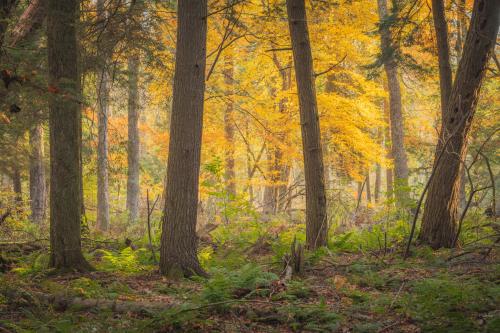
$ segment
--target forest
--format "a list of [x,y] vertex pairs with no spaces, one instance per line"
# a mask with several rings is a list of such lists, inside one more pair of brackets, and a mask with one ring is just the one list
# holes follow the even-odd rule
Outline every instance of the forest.
[[351,333],[500,332],[500,165],[500,57],[499,50],[500,0],[0,0],[0,332],[328,332]]

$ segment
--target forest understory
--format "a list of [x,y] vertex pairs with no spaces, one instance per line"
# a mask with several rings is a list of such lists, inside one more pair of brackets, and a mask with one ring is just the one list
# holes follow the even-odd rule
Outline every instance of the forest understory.
[[[500,325],[499,299],[500,293],[499,281],[500,269],[495,244],[473,241],[462,249],[434,251],[426,246],[415,247],[407,260],[402,259],[404,241],[393,228],[388,233],[377,230],[346,233],[332,237],[329,247],[304,254],[301,272],[286,268],[291,251],[289,243],[298,242],[303,226],[274,221],[263,227],[251,228],[244,224],[221,226],[202,238],[199,257],[211,277],[184,279],[167,278],[159,274],[150,248],[113,240],[92,241],[84,238],[85,256],[96,270],[88,273],[69,272],[64,274],[47,269],[46,241],[36,241],[14,244],[4,243],[0,245],[5,256],[0,278],[0,331],[5,332],[394,332],[498,332]],[[385,248],[383,244],[387,236],[391,245]]]

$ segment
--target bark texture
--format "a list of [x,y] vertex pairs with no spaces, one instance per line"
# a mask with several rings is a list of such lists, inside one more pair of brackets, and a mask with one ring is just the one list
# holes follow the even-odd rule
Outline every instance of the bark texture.
[[140,177],[140,167],[139,163],[140,157],[140,137],[138,125],[139,121],[139,98],[138,89],[139,67],[139,59],[137,56],[133,56],[128,59],[128,145],[128,158],[127,181],[127,201],[126,203],[129,216],[129,221],[134,222],[139,218]]
[[29,185],[30,193],[31,217],[32,222],[39,224],[43,222],[45,215],[46,200],[45,196],[46,192],[45,187],[45,170],[44,165],[43,132],[43,128],[41,124],[37,124],[30,129],[30,145],[31,149],[30,160],[30,181]]
[[396,50],[392,40],[391,32],[386,23],[388,18],[387,4],[387,0],[377,0],[380,20],[383,24],[380,25],[382,56],[388,84],[390,108],[390,127],[392,156],[394,160],[394,172],[396,187],[396,198],[398,202],[405,202],[407,195],[405,187],[408,185],[408,175],[409,173],[404,141],[404,126],[402,110],[402,103],[400,85],[398,75],[398,66],[395,57]]
[[64,93],[52,94],[49,99],[50,157],[51,174],[50,181],[50,234],[51,252],[50,265],[56,268],[65,269],[88,270],[90,266],[83,257],[81,250],[80,221],[81,203],[80,152],[81,110],[79,103],[73,98],[64,98],[65,92],[70,96],[76,96],[80,90],[79,84],[77,40],[76,34],[77,11],[79,2],[75,0],[48,0],[47,15],[47,24],[49,84]]
[[305,0],[287,0],[287,9],[296,78],[298,89],[304,162],[304,166],[306,197],[306,241],[309,248],[314,249],[327,245],[328,222],[326,208],[326,199],[324,179],[324,171],[316,93],[312,55],[309,37],[305,4]]
[[14,27],[11,34],[10,46],[15,46],[21,41],[25,39],[29,34],[35,30],[39,29],[43,22],[46,16],[46,0],[32,0],[21,16],[18,22]]
[[452,72],[450,62],[450,53],[448,35],[448,27],[447,25],[443,0],[432,0],[432,9],[435,33],[436,33],[436,40],[438,56],[440,84],[441,106],[441,119],[444,119],[448,101],[450,97],[452,88]]
[[[107,231],[109,228],[109,191],[108,158],[108,127],[109,105],[110,82],[108,64],[108,54],[105,43],[101,42],[98,46],[98,52],[97,59],[99,64],[97,69],[98,73],[97,90],[98,106],[97,110],[98,114],[98,138],[97,161],[97,226],[102,231]],[[104,0],[97,0],[97,17],[101,29],[106,30],[106,11],[104,5]],[[103,32],[103,36],[107,35]]]
[[201,146],[205,80],[207,23],[207,0],[185,0],[178,3],[178,20],[176,62],[174,78],[173,97],[166,188],[166,196],[163,219],[160,258],[160,270],[162,274],[190,276],[194,274],[205,275],[199,263],[197,256],[197,246],[196,227]]
[[[435,248],[452,246],[457,229],[460,183],[460,176],[463,165],[460,161],[465,155],[467,151],[467,139],[478,101],[481,86],[486,70],[488,61],[495,46],[500,20],[500,0],[477,0],[474,4],[472,16],[469,29],[445,116],[442,123],[440,138],[436,150],[436,159],[445,147],[440,162],[434,166],[434,176],[429,186],[419,239]],[[442,146],[449,138],[449,143],[447,147]]]

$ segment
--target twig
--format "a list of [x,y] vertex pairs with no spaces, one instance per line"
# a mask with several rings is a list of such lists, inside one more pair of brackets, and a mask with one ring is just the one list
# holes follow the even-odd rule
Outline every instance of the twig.
[[315,78],[325,74],[329,72],[335,68],[339,65],[343,63],[347,56],[347,54],[345,54],[343,58],[338,62],[331,66],[327,69],[318,73],[315,73],[314,76]]
[[403,281],[395,296],[391,302],[389,308],[390,309],[392,308],[395,302],[399,296],[405,284],[405,281]]

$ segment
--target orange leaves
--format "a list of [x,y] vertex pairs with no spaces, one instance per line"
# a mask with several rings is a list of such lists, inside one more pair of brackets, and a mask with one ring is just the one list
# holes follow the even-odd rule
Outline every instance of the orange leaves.
[[53,94],[57,94],[60,93],[60,89],[58,87],[51,85],[49,85],[47,89],[48,92]]

